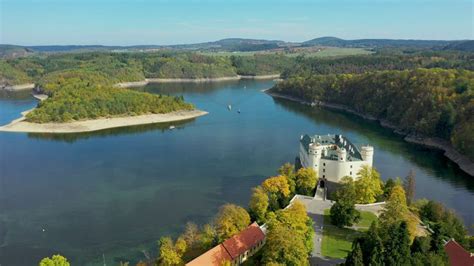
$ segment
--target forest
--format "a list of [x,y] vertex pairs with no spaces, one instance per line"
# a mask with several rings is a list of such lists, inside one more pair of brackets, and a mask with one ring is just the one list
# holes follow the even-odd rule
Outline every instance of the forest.
[[474,160],[474,153],[472,149],[474,145],[474,72],[467,70],[417,68],[412,70],[398,70],[376,71],[360,74],[294,75],[272,87],[273,92],[289,95],[312,102],[319,101],[344,105],[362,114],[372,116],[378,119],[387,121],[408,134],[437,137],[450,141],[456,149]]
[[42,80],[41,87],[51,98],[40,102],[37,107],[26,116],[27,121],[39,123],[54,122],[69,122],[75,120],[93,119],[105,117],[126,116],[132,116],[144,114],[150,114],[165,113],[182,110],[194,110],[193,104],[186,103],[182,97],[174,97],[163,95],[158,95],[125,89],[114,88],[104,74],[98,72],[72,71],[67,72],[53,73]]
[[0,60],[0,82],[4,85],[16,85],[27,82],[39,83],[44,79],[51,80],[72,71],[88,74],[94,72],[101,72],[111,83],[137,81],[147,78],[215,78],[242,75],[255,75],[278,74],[291,64],[292,59],[283,55],[273,54],[258,54],[247,56],[222,56],[204,55],[199,53],[164,51],[162,52],[140,53],[120,53],[98,52],[58,54],[33,56],[5,60]]

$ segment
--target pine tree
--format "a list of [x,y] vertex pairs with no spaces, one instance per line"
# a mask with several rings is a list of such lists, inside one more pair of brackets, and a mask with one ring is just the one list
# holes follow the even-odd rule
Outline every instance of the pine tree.
[[348,255],[346,259],[345,265],[348,266],[363,266],[364,264],[363,260],[363,256],[361,247],[359,243],[360,242],[356,240],[354,244],[354,246],[352,250]]
[[405,190],[406,196],[406,200],[408,205],[411,205],[412,201],[413,202],[415,194],[415,172],[412,170],[411,169],[407,177],[405,178],[404,183],[403,185]]

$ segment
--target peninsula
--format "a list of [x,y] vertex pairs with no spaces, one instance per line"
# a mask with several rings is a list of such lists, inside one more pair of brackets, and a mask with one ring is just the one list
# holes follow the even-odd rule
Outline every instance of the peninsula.
[[207,112],[199,110],[189,110],[187,111],[178,111],[162,114],[149,114],[134,116],[120,117],[102,118],[91,120],[86,120],[61,123],[36,123],[26,121],[26,114],[30,111],[22,112],[23,116],[4,126],[0,126],[0,131],[13,132],[44,133],[75,133],[96,131],[105,129],[141,125],[148,124],[169,122],[187,120],[208,114]]

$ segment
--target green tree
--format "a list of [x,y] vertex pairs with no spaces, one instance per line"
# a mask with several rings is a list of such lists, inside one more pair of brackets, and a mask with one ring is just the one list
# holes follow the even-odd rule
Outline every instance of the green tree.
[[383,187],[383,198],[384,200],[388,199],[394,186],[396,185],[396,183],[392,178],[388,178]]
[[364,265],[363,258],[362,250],[359,243],[357,242],[355,242],[355,244],[352,250],[348,255],[344,264],[344,265],[349,266],[362,266]]
[[285,164],[281,166],[278,170],[279,175],[282,175],[286,177],[287,178],[290,189],[290,194],[295,194],[296,188],[296,180],[295,169],[294,165],[289,163],[285,163]]
[[183,256],[176,249],[173,243],[173,240],[169,237],[162,237],[159,241],[159,253],[158,264],[161,265],[166,266],[179,265],[183,263],[181,256]]
[[411,205],[412,201],[413,202],[415,194],[415,172],[412,170],[411,169],[409,173],[407,176],[404,181],[403,186],[405,190],[406,194],[406,200],[408,205]]
[[421,253],[423,254],[429,252],[430,250],[431,244],[430,246],[431,238],[428,236],[425,236],[421,237],[415,237],[412,244],[410,248],[412,254],[417,253]]
[[335,191],[334,196],[335,200],[338,201],[353,204],[357,201],[357,195],[354,181],[351,176],[346,176],[341,179],[340,183],[340,187]]
[[405,265],[409,259],[410,255],[410,241],[409,234],[406,222],[400,222],[402,223],[394,224],[389,226],[390,237],[386,240],[384,245],[385,249],[385,253],[384,255],[385,261],[385,265]]
[[268,178],[262,182],[262,187],[269,195],[269,203],[270,201],[269,208],[270,210],[274,211],[283,207],[287,205],[289,198],[290,192],[290,188],[288,183],[288,179],[282,175],[277,176]]
[[308,255],[312,251],[313,247],[314,229],[313,224],[313,220],[307,215],[306,208],[304,204],[298,200],[295,200],[291,205],[284,209],[280,210],[276,212],[276,220],[277,220],[292,229],[293,233],[302,236]]
[[358,194],[357,203],[368,204],[366,203],[371,203],[375,202],[378,195],[382,194],[380,175],[375,168],[370,167],[366,165],[361,168],[361,169],[357,174],[357,179],[355,182],[355,187]]
[[253,192],[249,203],[249,209],[252,216],[256,221],[260,223],[265,222],[266,213],[267,213],[269,205],[269,199],[267,194],[260,185],[257,187],[253,188]]
[[200,243],[203,249],[207,250],[215,246],[218,242],[218,238],[217,233],[215,228],[209,224],[205,224],[202,229],[202,231],[200,237]]
[[296,176],[296,192],[305,195],[311,195],[311,194],[315,188],[317,183],[317,175],[315,171],[311,168],[301,168],[297,171]]
[[352,226],[353,224],[358,222],[360,218],[360,212],[356,210],[354,204],[350,202],[344,201],[337,201],[330,209],[330,215],[331,223],[339,227]]
[[66,260],[68,259],[58,254],[57,255],[53,255],[51,258],[47,257],[42,259],[39,264],[39,266],[68,266],[71,264]]
[[406,202],[406,198],[405,193],[403,189],[400,185],[395,185],[392,189],[391,193],[386,203],[385,207],[380,216],[380,221],[381,223],[390,225],[401,221],[407,216],[408,212],[408,208]]
[[280,222],[277,221],[272,224],[269,227],[265,246],[263,248],[262,262],[267,265],[308,265],[307,254],[308,254],[305,246],[303,237],[299,234],[295,234],[291,228]]
[[219,242],[222,242],[228,238],[238,233],[247,227],[250,223],[250,217],[247,211],[243,208],[239,206],[232,204],[224,204],[220,209],[214,221],[215,226],[217,235]]

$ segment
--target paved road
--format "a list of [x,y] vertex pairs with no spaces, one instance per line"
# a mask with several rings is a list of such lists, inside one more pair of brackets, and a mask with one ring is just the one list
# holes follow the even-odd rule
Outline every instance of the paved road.
[[314,245],[312,253],[312,257],[309,259],[311,265],[324,265],[322,266],[331,265],[336,265],[345,261],[341,259],[336,259],[326,258],[322,256],[321,252],[321,248],[322,238],[324,226],[324,220],[323,218],[324,214],[324,210],[330,208],[333,204],[329,201],[324,201],[321,199],[298,199],[304,203],[307,209],[308,215],[313,219],[314,223],[315,237],[313,240]]

